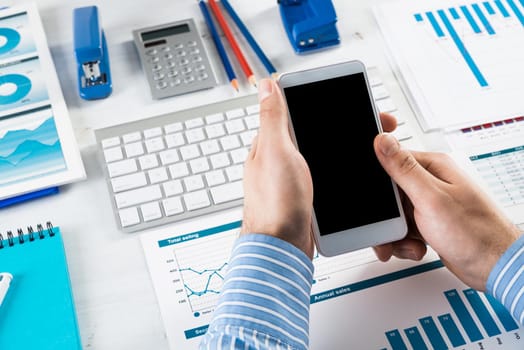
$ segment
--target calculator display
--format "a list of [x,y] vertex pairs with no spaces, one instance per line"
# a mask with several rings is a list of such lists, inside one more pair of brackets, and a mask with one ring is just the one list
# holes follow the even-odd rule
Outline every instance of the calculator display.
[[172,35],[176,35],[189,32],[190,30],[189,26],[186,24],[180,24],[182,25],[173,26],[166,28],[164,28],[157,30],[141,33],[142,40],[145,41],[154,40],[166,37]]

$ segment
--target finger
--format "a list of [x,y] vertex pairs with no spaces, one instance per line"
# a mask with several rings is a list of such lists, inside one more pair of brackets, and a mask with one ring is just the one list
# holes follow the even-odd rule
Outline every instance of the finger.
[[433,188],[437,179],[423,167],[419,164],[417,160],[410,151],[403,149],[396,138],[392,135],[388,133],[382,133],[375,138],[374,142],[375,152],[380,163],[393,180],[400,186],[411,200],[418,198],[417,195],[427,192],[427,188]]
[[260,121],[260,125],[258,131],[258,143],[260,143],[260,147],[265,147],[264,144],[268,143],[272,145],[280,145],[284,142],[290,140],[288,125],[287,110],[284,100],[275,82],[271,79],[266,78],[261,80],[259,84]]
[[393,255],[393,244],[389,243],[380,245],[372,247],[375,253],[375,254],[380,261],[385,262],[389,260]]
[[393,116],[391,114],[385,113],[380,113],[380,117],[382,128],[385,132],[391,132],[395,130],[397,126],[397,119]]
[[418,261],[423,258],[427,251],[427,247],[425,243],[418,239],[413,239],[407,238],[402,240],[392,243],[392,254],[396,257],[402,259],[408,259]]

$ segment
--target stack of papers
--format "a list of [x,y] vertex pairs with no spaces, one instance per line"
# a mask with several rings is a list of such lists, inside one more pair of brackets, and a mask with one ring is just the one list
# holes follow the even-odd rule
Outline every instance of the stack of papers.
[[478,1],[457,1],[429,0],[415,1],[404,0],[400,1],[385,2],[374,8],[376,20],[386,42],[394,69],[424,131],[440,129],[457,129],[485,121],[492,121],[524,115],[524,103],[522,105],[524,68],[524,10],[523,1],[506,0]]
[[0,10],[0,37],[3,41],[0,45],[0,200],[6,199],[31,192],[61,185],[85,178],[85,172],[57,75],[54,67],[42,24],[35,3]]

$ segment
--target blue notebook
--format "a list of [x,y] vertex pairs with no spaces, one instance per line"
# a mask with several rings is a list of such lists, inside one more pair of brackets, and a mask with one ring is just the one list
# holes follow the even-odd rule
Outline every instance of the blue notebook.
[[47,223],[46,228],[39,224],[34,231],[31,226],[24,230],[10,231],[0,233],[0,272],[8,272],[14,276],[0,309],[0,349],[7,350],[37,349],[42,350],[72,350],[81,349],[81,344],[65,253],[60,229]]

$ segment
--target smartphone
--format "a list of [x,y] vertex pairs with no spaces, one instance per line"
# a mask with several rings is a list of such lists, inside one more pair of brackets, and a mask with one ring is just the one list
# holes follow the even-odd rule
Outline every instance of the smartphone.
[[381,166],[374,152],[373,143],[375,136],[382,131],[380,120],[372,96],[364,64],[358,60],[340,63],[306,70],[282,73],[277,81],[286,100],[290,124],[290,130],[293,140],[309,166],[313,184],[313,230],[317,251],[324,256],[332,256],[401,239],[407,234],[407,226],[397,186]]

